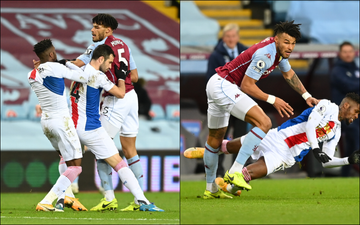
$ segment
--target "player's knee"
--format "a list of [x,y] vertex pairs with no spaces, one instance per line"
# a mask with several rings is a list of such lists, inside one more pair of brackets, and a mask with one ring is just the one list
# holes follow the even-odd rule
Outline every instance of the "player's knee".
[[267,117],[264,117],[260,120],[258,125],[256,126],[258,127],[263,131],[266,133],[271,129],[272,125],[271,119],[270,118],[266,116]]

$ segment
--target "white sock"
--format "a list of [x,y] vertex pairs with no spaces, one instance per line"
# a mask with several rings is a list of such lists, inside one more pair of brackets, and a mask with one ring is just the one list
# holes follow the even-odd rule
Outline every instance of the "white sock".
[[106,194],[104,194],[106,201],[110,202],[115,198],[114,194],[114,190],[107,190],[103,192]]
[[232,166],[229,171],[230,175],[231,174],[235,172],[239,172],[241,173],[244,166],[244,165],[241,164],[236,161],[235,160]]
[[151,204],[150,203],[144,195],[144,194],[139,184],[139,183],[134,174],[129,168],[130,167],[121,167],[123,168],[119,169],[117,173],[118,173],[120,178],[122,182],[131,192],[137,200],[141,200],[146,202],[147,204]]
[[207,183],[206,186],[206,190],[211,191],[209,192],[216,193],[218,190],[217,185],[214,183]]
[[65,176],[63,175],[61,175],[58,179],[57,181],[50,191],[40,203],[47,204],[52,204],[52,203],[56,198],[58,199],[65,198],[65,192],[66,190],[71,184],[70,180]]
[[75,197],[72,191],[71,185],[66,189],[65,193],[65,197],[66,196],[73,198]]

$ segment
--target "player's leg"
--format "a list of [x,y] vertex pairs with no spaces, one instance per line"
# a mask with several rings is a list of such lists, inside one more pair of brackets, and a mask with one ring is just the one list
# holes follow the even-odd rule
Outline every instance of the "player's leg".
[[[235,161],[229,171],[224,175],[224,180],[240,187],[240,183],[234,182],[231,180],[233,179],[237,180],[232,174],[243,177],[242,170],[247,160],[250,156],[257,148],[260,144],[262,140],[271,127],[271,121],[261,108],[250,98],[246,95],[242,96],[242,100],[237,102],[231,112],[231,114],[238,118],[246,121],[254,126],[246,136],[245,140],[243,142]],[[244,187],[247,189],[251,189],[248,184],[248,187]]]
[[[80,174],[82,170],[81,165],[81,161],[82,155],[80,143],[78,136],[76,135],[76,131],[74,126],[70,117],[65,117],[61,119],[52,119],[41,122],[44,133],[50,141],[55,149],[59,149],[59,150],[67,165],[67,168],[64,173],[62,173],[52,188],[42,201],[40,201],[35,210],[46,211],[63,211],[64,202],[65,196],[65,190],[69,188],[74,179]],[[56,207],[52,207],[52,202],[56,199],[58,199],[58,203]],[[69,124],[65,129],[64,124]],[[69,134],[73,134],[70,136]]]

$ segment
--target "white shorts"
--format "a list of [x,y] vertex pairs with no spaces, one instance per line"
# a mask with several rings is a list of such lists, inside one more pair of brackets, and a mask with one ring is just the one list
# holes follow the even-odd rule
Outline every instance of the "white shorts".
[[69,115],[57,118],[41,119],[41,125],[44,133],[51,143],[55,150],[59,150],[62,156],[65,161],[69,161],[74,159],[78,159],[82,158],[82,153],[80,141],[78,136],[73,122]]
[[[258,160],[260,157],[264,156],[265,161],[267,169],[267,175],[277,172],[277,171],[292,167],[296,162],[290,151],[288,147],[283,140],[280,139],[277,135],[277,127],[270,130],[262,141],[257,149],[251,156],[254,160]],[[242,144],[246,135],[241,137],[241,142]]]
[[138,113],[138,98],[134,89],[126,93],[123,99],[116,98],[115,96],[108,96],[104,98],[101,110],[100,120],[106,130],[112,139],[117,133],[120,132],[120,135],[126,137],[136,137],[138,133],[139,126]]
[[89,131],[79,130],[78,128],[77,132],[79,136],[81,143],[81,144],[86,145],[89,150],[94,154],[96,159],[105,159],[110,157],[116,154],[119,154],[119,152],[115,145],[114,141],[110,138],[106,131],[103,127],[101,127],[94,130]]
[[223,128],[228,126],[230,114],[244,121],[246,113],[254,106],[258,104],[247,95],[239,89],[237,85],[232,83],[221,77],[217,74],[214,74],[209,80],[206,87],[206,91],[208,102],[207,119],[208,117],[208,128],[213,129]]

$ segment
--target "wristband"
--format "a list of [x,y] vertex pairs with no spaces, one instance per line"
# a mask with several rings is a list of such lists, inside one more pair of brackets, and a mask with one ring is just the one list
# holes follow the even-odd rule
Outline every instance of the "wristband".
[[276,97],[273,95],[268,95],[268,99],[265,101],[271,104],[274,104],[275,102]]
[[302,93],[302,96],[306,102],[307,97],[308,98],[313,96],[307,92],[306,91],[303,95]]

